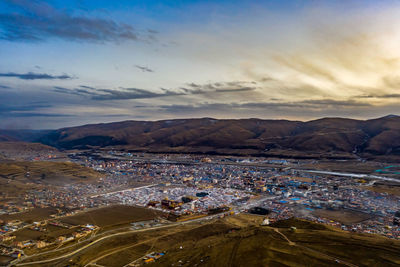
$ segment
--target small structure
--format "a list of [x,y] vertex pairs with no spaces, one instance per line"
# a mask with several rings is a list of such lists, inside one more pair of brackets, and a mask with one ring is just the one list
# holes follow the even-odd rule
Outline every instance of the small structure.
[[270,224],[270,222],[268,218],[266,217],[261,224],[262,226],[266,226]]

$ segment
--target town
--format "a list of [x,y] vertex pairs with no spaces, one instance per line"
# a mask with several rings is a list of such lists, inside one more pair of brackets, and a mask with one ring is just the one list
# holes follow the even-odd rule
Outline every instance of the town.
[[[124,205],[147,208],[164,214],[165,221],[187,221],[213,215],[223,216],[243,212],[262,214],[268,223],[293,217],[305,219],[334,226],[349,231],[380,234],[393,239],[400,239],[400,197],[392,194],[376,192],[369,188],[377,179],[360,178],[312,172],[298,169],[299,161],[278,159],[270,160],[250,159],[230,157],[207,157],[184,155],[146,155],[111,151],[99,153],[95,152],[74,153],[69,155],[70,160],[98,171],[104,175],[95,182],[66,184],[58,187],[44,187],[40,190],[29,190],[23,199],[2,203],[0,214],[17,214],[36,209],[54,209],[49,218],[40,221],[22,220],[1,221],[0,231],[1,251],[3,256],[17,259],[24,256],[24,250],[38,249],[84,238],[95,234],[101,226],[90,224],[71,224],[61,219],[87,211],[115,205]],[[29,230],[32,238],[24,240],[20,233]],[[157,221],[152,221],[152,225],[163,225]],[[137,227],[144,224],[138,222],[131,227]]]

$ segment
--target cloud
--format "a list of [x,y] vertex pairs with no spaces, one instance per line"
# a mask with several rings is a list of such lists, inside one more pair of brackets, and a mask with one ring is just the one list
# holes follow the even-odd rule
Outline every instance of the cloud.
[[387,99],[398,99],[396,98],[400,99],[400,94],[385,94],[381,95],[362,95],[357,97],[360,98],[370,98]]
[[28,103],[21,105],[14,105],[2,103],[2,104],[0,107],[0,114],[14,112],[16,112],[31,111],[44,108],[48,108],[52,106],[51,105],[42,103]]
[[301,103],[307,105],[321,106],[321,107],[325,106],[340,107],[366,107],[371,106],[371,104],[363,102],[359,102],[352,100],[347,100],[341,101],[329,99],[320,99],[318,100],[307,100],[299,102],[297,103]]
[[11,113],[5,114],[9,117],[13,117],[17,118],[22,117],[28,117],[26,118],[33,117],[73,117],[74,115],[67,114],[45,113],[41,113],[27,112],[24,112],[20,113]]
[[185,92],[192,94],[198,94],[221,93],[233,93],[247,91],[252,91],[256,90],[256,87],[255,87],[253,82],[241,81],[233,81],[231,82],[219,82],[202,84],[190,83],[186,84],[186,86],[190,88],[183,87],[179,88]]
[[73,90],[67,88],[56,86],[53,89],[54,92],[68,94],[82,96],[92,95],[92,92],[88,90],[79,88],[75,89],[71,89]]
[[163,97],[183,95],[183,93],[177,92],[172,91],[164,89],[161,93],[157,93],[147,90],[135,88],[126,88],[122,90],[104,89],[100,89],[96,90],[105,94],[96,94],[92,96],[93,101],[94,100],[116,100],[137,99],[145,99]]
[[9,86],[1,85],[0,84],[0,89],[10,89],[10,87]]
[[71,116],[66,114],[46,113],[38,111],[39,110],[45,109],[53,107],[52,105],[41,103],[25,103],[27,104],[16,105],[2,104],[0,107],[0,115],[3,117],[58,117],[64,117]]
[[57,86],[52,89],[56,92],[61,93],[89,97],[93,100],[119,100],[142,99],[149,99],[154,98],[171,96],[184,95],[184,93],[180,92],[175,92],[170,90],[164,89],[160,92],[153,92],[149,90],[134,88],[108,89],[89,87],[91,86],[80,86],[79,88],[71,89]]
[[74,78],[66,74],[60,75],[52,75],[44,73],[35,73],[31,72],[25,73],[17,73],[10,72],[6,73],[0,73],[0,77],[11,77],[18,78],[24,80],[57,80],[55,79],[62,80],[71,79]]
[[194,118],[203,117],[224,118],[228,119],[237,118],[283,119],[302,120],[318,119],[324,117],[373,118],[386,115],[390,113],[396,114],[400,111],[399,107],[395,105],[387,106],[378,106],[367,103],[350,100],[318,99],[311,101],[284,101],[248,102],[242,103],[238,102],[226,103],[221,102],[213,103],[206,102],[200,103],[186,104],[182,103],[178,104],[150,105],[141,107],[138,105],[137,109],[143,113],[156,110],[158,115],[167,118]]
[[147,67],[138,65],[135,65],[135,67],[139,69],[143,72],[153,72],[155,71]]
[[151,29],[147,29],[148,32],[152,34],[157,34],[160,33],[156,30]]
[[295,112],[304,112],[304,110],[314,110],[314,111],[327,109],[350,108],[361,108],[359,107],[367,108],[373,106],[370,104],[361,102],[357,102],[353,100],[347,100],[339,101],[331,99],[321,99],[317,100],[313,100],[290,102],[260,102],[238,103],[206,103],[187,105],[163,105],[158,107],[162,110],[174,113],[188,112],[189,111],[193,112],[214,111],[214,112],[224,110],[229,111],[237,111],[245,109],[248,110],[266,110],[270,109],[277,110],[291,110]]
[[257,88],[251,87],[241,87],[243,88],[229,89],[216,89],[215,92],[221,92],[219,93],[228,92],[238,92],[249,91],[253,91]]
[[143,99],[148,99],[165,97],[176,96],[181,96],[215,94],[215,93],[220,94],[224,93],[227,94],[237,93],[256,90],[256,87],[245,87],[244,84],[248,84],[248,82],[228,82],[222,83],[210,83],[201,85],[193,83],[186,84],[188,88],[182,87],[176,90],[173,90],[164,88],[160,88],[160,91],[156,92],[144,89],[136,88],[105,89],[82,85],[77,88],[71,89],[57,86],[53,88],[54,92],[89,97],[93,100],[120,100]]
[[8,13],[0,13],[0,39],[12,41],[43,41],[50,38],[57,38],[66,40],[77,41],[102,42],[117,42],[129,40],[138,40],[138,36],[133,27],[127,24],[116,22],[110,19],[94,18],[75,15],[69,13],[64,9],[57,9],[44,1],[18,0],[8,0],[7,3],[13,8],[18,10],[18,12]]

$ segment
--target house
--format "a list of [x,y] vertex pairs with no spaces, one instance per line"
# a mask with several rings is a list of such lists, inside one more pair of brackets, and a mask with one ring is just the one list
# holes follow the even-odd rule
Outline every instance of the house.
[[43,241],[37,241],[36,244],[37,249],[38,248],[42,248],[47,246],[49,244]]

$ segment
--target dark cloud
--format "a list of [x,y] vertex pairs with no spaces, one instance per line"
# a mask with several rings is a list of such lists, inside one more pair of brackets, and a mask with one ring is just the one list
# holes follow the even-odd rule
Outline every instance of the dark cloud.
[[1,85],[0,84],[0,89],[10,89],[10,87],[9,86]]
[[0,77],[12,77],[21,79],[26,80],[34,80],[38,79],[47,80],[53,80],[58,79],[63,80],[68,79],[72,79],[73,77],[66,74],[60,75],[52,75],[44,73],[35,73],[31,72],[25,73],[17,73],[9,72],[7,73],[0,73]]
[[93,94],[89,91],[84,89],[76,88],[78,89],[71,89],[73,90],[66,88],[57,86],[53,88],[53,91],[60,93],[62,93],[74,95],[78,95],[80,96],[85,95],[89,95]]
[[118,42],[128,40],[138,40],[138,36],[132,26],[125,24],[116,22],[110,19],[94,18],[75,15],[69,13],[64,9],[57,9],[45,1],[19,0],[7,0],[6,2],[13,8],[19,12],[0,13],[0,39],[12,41],[42,41],[51,38],[56,38],[75,41],[108,42],[106,41]]
[[18,105],[13,105],[1,103],[3,104],[0,107],[0,116],[5,117],[17,117],[15,118],[24,117],[64,117],[69,116],[71,115],[60,114],[48,113],[38,112],[38,110],[53,107],[52,105],[43,103],[29,103]]
[[153,72],[155,71],[147,67],[138,65],[135,65],[135,67],[139,69],[143,72]]
[[62,87],[54,87],[53,91],[60,93],[90,97],[93,100],[118,100],[141,99],[145,99],[163,97],[171,96],[184,95],[184,93],[180,92],[175,92],[170,90],[164,89],[160,92],[156,93],[151,91],[137,88],[132,88],[110,89],[96,88],[88,86],[80,86],[80,88],[70,89]]
[[241,87],[243,88],[231,89],[216,89],[216,92],[237,92],[248,91],[252,91],[256,89],[257,88],[251,87]]
[[82,85],[79,86],[79,87],[87,89],[95,90],[96,88],[88,86]]
[[13,117],[17,118],[24,117],[71,117],[75,115],[65,114],[45,113],[40,113],[26,112],[22,112],[20,113],[9,113],[5,115],[8,117]]
[[193,83],[187,84],[189,88],[182,87],[177,90],[172,90],[164,88],[160,88],[161,91],[155,92],[148,90],[136,88],[105,89],[82,85],[74,89],[70,89],[58,86],[53,88],[54,92],[89,97],[93,100],[119,100],[142,99],[161,98],[159,97],[180,96],[220,93],[234,93],[239,92],[252,91],[256,89],[255,87],[243,87],[244,82],[231,82],[229,83],[218,83],[199,85]]
[[183,93],[177,92],[172,91],[164,89],[161,93],[155,93],[147,90],[135,88],[126,88],[122,90],[104,89],[100,89],[96,90],[105,94],[97,94],[92,96],[92,99],[97,100],[116,100],[137,99],[145,99],[162,97],[173,96],[183,95]]
[[15,112],[33,111],[39,109],[43,108],[47,108],[51,107],[51,105],[43,103],[28,103],[21,105],[14,105],[3,103],[0,106],[0,114]]
[[397,99],[395,98],[400,98],[400,94],[384,94],[382,95],[362,95],[357,97],[360,98],[375,98],[388,99],[392,98]]

